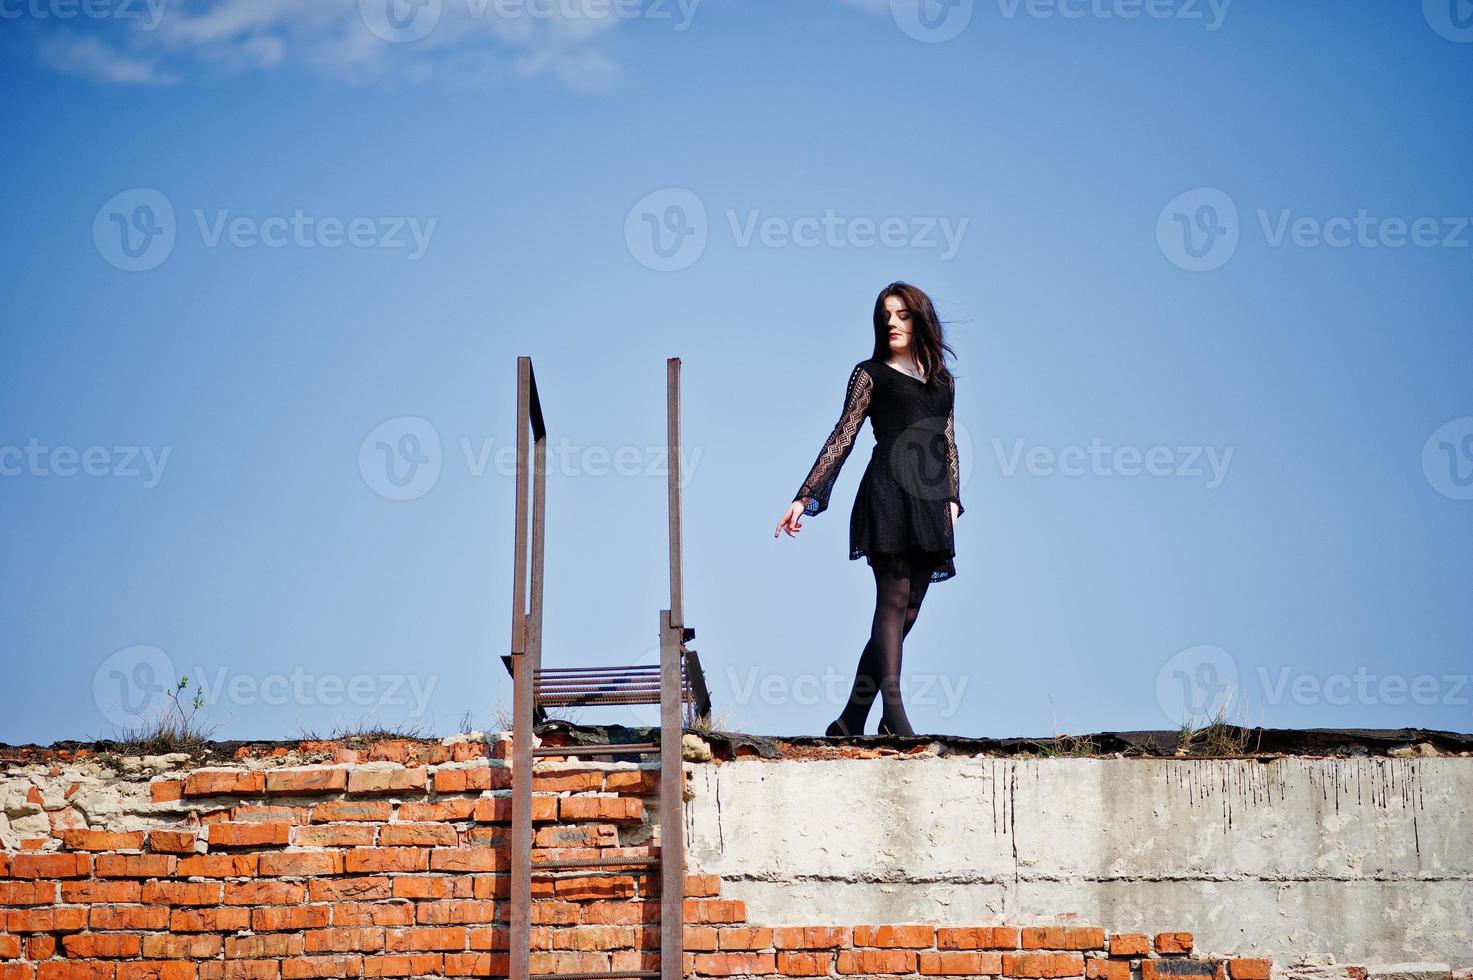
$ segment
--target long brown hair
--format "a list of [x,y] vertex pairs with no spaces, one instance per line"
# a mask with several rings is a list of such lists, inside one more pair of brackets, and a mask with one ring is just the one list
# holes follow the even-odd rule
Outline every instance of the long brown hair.
[[950,383],[953,376],[944,363],[943,353],[949,353],[954,358],[956,352],[945,342],[940,321],[930,297],[920,288],[902,281],[895,281],[883,288],[875,302],[873,318],[875,341],[873,358],[887,362],[892,354],[889,345],[888,313],[884,307],[889,296],[897,296],[911,314],[911,348],[913,356],[926,378],[926,383]]

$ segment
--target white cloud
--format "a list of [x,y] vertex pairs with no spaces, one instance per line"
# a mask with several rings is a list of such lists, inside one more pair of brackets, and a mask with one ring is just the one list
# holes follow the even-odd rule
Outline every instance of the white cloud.
[[157,61],[126,56],[113,51],[93,36],[74,38],[55,38],[43,43],[40,54],[43,63],[54,70],[110,83],[153,85],[169,84],[177,81],[177,77],[160,69]]
[[[602,0],[138,0],[149,4],[154,18],[101,18],[88,33],[48,37],[41,45],[42,62],[53,69],[119,84],[160,84],[198,77],[297,69],[352,82],[479,82],[500,77],[551,77],[575,89],[599,89],[616,81],[621,69],[606,47],[630,8]],[[428,28],[422,35],[401,43],[390,26],[409,23]],[[688,9],[701,0],[681,0]]]

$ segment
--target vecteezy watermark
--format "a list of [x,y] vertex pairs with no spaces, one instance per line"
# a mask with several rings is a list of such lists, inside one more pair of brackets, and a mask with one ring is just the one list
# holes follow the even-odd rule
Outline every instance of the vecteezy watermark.
[[[411,718],[425,714],[439,677],[435,674],[310,672],[298,664],[285,672],[240,672],[223,665],[210,669],[198,664],[182,675],[198,685],[205,705],[255,706],[260,705],[404,707]],[[159,720],[170,708],[169,692],[175,690],[180,676],[171,657],[159,647],[145,644],[126,647],[109,655],[95,668],[92,682],[95,705],[104,718],[117,725],[127,727],[146,726]]]
[[955,482],[959,498],[969,481],[974,459],[970,429],[961,421],[954,418],[948,438],[947,415],[924,418],[909,425],[898,434],[890,445],[888,453],[889,471],[907,494],[922,500],[948,500],[953,494],[953,463],[951,452],[955,450]]
[[162,18],[169,0],[0,0],[0,20],[17,20],[22,19],[68,21],[80,18],[96,20],[142,21],[140,28],[145,31],[155,31]]
[[1226,716],[1238,684],[1238,669],[1236,661],[1228,651],[1217,645],[1203,644],[1181,650],[1164,662],[1157,673],[1155,685],[1157,702],[1167,719],[1174,725],[1212,720],[1218,713]]
[[[365,484],[377,494],[393,501],[415,500],[432,491],[442,474],[444,457],[440,432],[429,420],[416,416],[400,416],[380,423],[365,436],[358,448],[358,469]],[[656,477],[668,480],[667,447],[663,444],[641,445],[575,445],[565,438],[546,450],[546,473],[570,477]],[[478,478],[492,471],[495,476],[516,477],[516,441],[500,443],[492,439],[460,436],[456,441],[467,476]],[[704,448],[696,445],[680,449],[680,480],[682,487],[690,485]]]
[[[740,671],[729,663],[725,667],[726,679],[732,703],[743,706],[828,705],[837,709],[846,704],[856,677],[853,669],[846,674],[830,664],[819,673],[805,672],[789,673],[751,665]],[[899,679],[898,688],[907,707],[938,708],[937,717],[952,718],[958,713],[970,675],[965,673],[957,675],[906,672]],[[877,689],[865,690],[861,682],[861,695],[879,697]]]
[[[228,209],[207,210],[195,208],[191,214],[202,247],[332,249],[345,246],[361,249],[402,250],[411,262],[425,255],[438,222],[438,217],[396,216],[355,216],[313,215],[298,207],[289,214],[261,217],[234,214]],[[114,267],[131,273],[157,268],[173,254],[178,232],[175,211],[171,200],[156,188],[138,187],[121,192],[104,203],[93,218],[93,241],[100,256]]]
[[[1373,215],[1365,208],[1358,208],[1353,215],[1337,215],[1326,218],[1295,213],[1292,209],[1256,209],[1255,214],[1266,248],[1377,248],[1470,249],[1469,216],[1419,216],[1411,218]],[[1158,215],[1156,230],[1158,246],[1167,259],[1182,269],[1198,272],[1215,270],[1227,263],[1237,251],[1240,234],[1238,207],[1231,197],[1219,188],[1201,187],[1177,195]]]
[[1424,443],[1421,455],[1423,473],[1429,483],[1437,492],[1450,499],[1464,501],[1473,500],[1473,416],[1465,416],[1447,421],[1436,429]]
[[[997,9],[1003,20],[1013,20],[1023,16],[1034,20],[1068,20],[1131,21],[1143,19],[1201,22],[1207,31],[1217,31],[1224,25],[1232,0],[997,0]],[[974,0],[890,0],[891,15],[897,26],[907,35],[916,40],[931,43],[945,42],[958,37],[974,19]]]
[[1338,672],[1322,675],[1281,666],[1272,671],[1266,666],[1257,666],[1256,671],[1267,704],[1278,705],[1287,700],[1300,707],[1324,704],[1341,706],[1353,704],[1363,706],[1414,704],[1424,706],[1468,706],[1472,675],[1461,673],[1432,674],[1422,673],[1412,675],[1402,672],[1374,674],[1364,665],[1358,665],[1353,673]]
[[994,437],[992,441],[995,457],[1004,476],[1013,476],[1021,469],[1031,476],[1141,476],[1205,479],[1204,487],[1214,489],[1221,485],[1226,476],[1236,447],[1230,445],[1222,448],[1209,445],[1153,445],[1142,448],[1134,445],[1108,446],[1098,437],[1092,438],[1088,446],[1072,445],[1058,448],[1042,445],[1026,447],[1024,438],[1014,439],[1011,448],[1005,447],[1001,439]]
[[700,0],[359,0],[359,13],[364,26],[378,39],[393,43],[410,43],[427,37],[439,24],[447,4],[463,5],[463,16],[472,20],[483,21],[492,18],[505,22],[524,20],[557,20],[561,22],[627,20],[675,20],[674,30],[681,33],[690,27]]
[[173,447],[168,445],[156,448],[151,446],[47,446],[32,436],[24,445],[0,445],[0,477],[67,478],[77,476],[141,479],[142,489],[152,489],[158,486],[163,477]]
[[1466,0],[1423,0],[1422,5],[1424,19],[1437,34],[1448,40],[1460,43],[1473,43],[1473,4]]
[[[965,217],[841,215],[832,207],[820,214],[791,217],[765,214],[759,209],[727,209],[723,213],[734,245],[739,248],[871,248],[875,247],[938,250],[938,259],[949,260],[958,253],[970,219]],[[626,212],[624,227],[625,244],[632,257],[651,270],[665,272],[686,269],[702,257],[708,243],[711,225],[704,201],[692,190],[681,187],[667,187],[645,195]]]

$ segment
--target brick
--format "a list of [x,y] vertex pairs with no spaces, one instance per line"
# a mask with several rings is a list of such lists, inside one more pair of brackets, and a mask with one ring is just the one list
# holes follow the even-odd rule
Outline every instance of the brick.
[[67,904],[119,903],[138,903],[141,899],[143,883],[136,881],[89,881],[65,881],[60,883],[61,902]]
[[1016,927],[937,927],[936,947],[941,950],[998,949],[1017,950],[1020,944],[1020,929]]
[[1082,977],[1084,972],[1082,953],[1072,952],[1059,953],[1025,952],[1023,953],[1003,953],[1003,972],[1004,976],[1038,978]]
[[357,952],[379,952],[383,950],[385,941],[385,929],[377,927],[335,927],[307,931],[303,933],[306,953]]
[[745,921],[746,910],[744,901],[736,900],[706,899],[685,899],[682,918],[684,923],[736,923]]
[[147,832],[147,845],[150,851],[161,853],[190,854],[195,852],[198,838],[196,833],[188,831],[152,830]]
[[604,778],[602,772],[597,770],[563,770],[548,772],[535,772],[533,776],[533,791],[554,793],[571,792],[602,792],[604,788]]
[[558,797],[558,811],[560,819],[569,821],[594,820],[618,823],[629,823],[642,821],[644,817],[643,801],[637,798],[613,796]]
[[386,801],[345,800],[320,802],[312,805],[309,812],[310,820],[315,823],[348,822],[362,821],[380,823],[389,822],[393,813],[392,803]]
[[298,980],[298,978],[329,978],[358,977],[362,975],[362,956],[347,954],[304,957],[283,961],[281,965],[281,980]]
[[116,976],[116,964],[104,962],[83,962],[63,960],[38,963],[36,975],[37,980],[113,980]]
[[138,957],[141,952],[141,939],[139,935],[126,933],[76,933],[63,936],[61,940],[62,947],[68,957],[87,959],[121,959]]
[[55,852],[40,854],[17,853],[10,857],[10,874],[13,878],[44,879],[88,877],[92,874],[93,857],[88,853]]
[[310,806],[304,806],[294,802],[277,804],[243,804],[235,806],[228,815],[231,821],[243,823],[285,823],[293,825],[308,823],[310,819]]
[[1225,980],[1225,970],[1221,965],[1208,961],[1174,956],[1166,958],[1147,958],[1141,960],[1141,980],[1179,980],[1186,977],[1217,980]]
[[1086,980],[1131,980],[1131,971],[1129,961],[1122,959],[1107,959],[1095,957],[1086,959]]
[[779,949],[839,949],[851,945],[852,931],[847,927],[833,927],[812,926],[808,927],[778,927],[774,929],[773,946]]
[[80,931],[86,928],[87,910],[83,908],[67,907],[50,907],[21,910],[12,910],[5,913],[5,927],[8,932],[15,933]]
[[720,952],[718,953],[700,953],[695,956],[697,973],[709,976],[729,976],[759,974],[772,974],[775,970],[775,954],[771,952],[760,953],[748,952]]
[[923,975],[962,975],[999,974],[1002,969],[1002,956],[1000,952],[945,951],[941,952],[920,952],[918,958],[918,972]]
[[[331,906],[332,923],[333,927],[350,926],[404,926],[416,924],[415,904],[408,901],[389,902],[339,902]],[[494,903],[484,903],[493,907],[492,918],[485,921],[494,921]],[[424,923],[429,920],[420,917],[419,922]]]
[[222,936],[206,934],[178,935],[162,933],[144,935],[142,954],[145,958],[156,959],[210,959],[220,955],[223,945]]
[[477,923],[493,923],[498,921],[496,902],[474,901],[438,901],[418,903],[415,907],[415,922],[422,925],[443,925]]
[[429,851],[430,869],[436,871],[467,872],[493,872],[510,870],[509,858],[501,849],[493,848],[436,848]]
[[325,928],[330,924],[331,910],[329,905],[308,905],[260,907],[251,909],[251,928],[259,932],[301,930],[311,928]]
[[256,795],[264,792],[265,778],[263,772],[232,769],[196,770],[188,774],[184,782],[182,796],[189,797],[224,795]]
[[1021,931],[1021,945],[1023,949],[1074,950],[1104,949],[1106,945],[1104,930],[1098,928],[1063,926],[1043,926],[1041,927],[1024,927]]
[[388,823],[379,829],[379,844],[386,847],[395,846],[414,846],[419,847],[440,846],[455,847],[458,841],[455,829],[444,823]]
[[50,905],[56,903],[58,886],[54,881],[0,881],[0,906]]
[[88,915],[88,926],[89,930],[136,931],[158,931],[168,929],[168,908],[154,905],[100,905],[90,908]]
[[65,830],[62,834],[62,844],[67,850],[82,851],[101,851],[142,850],[144,836],[142,832],[114,832],[85,829]]
[[260,854],[258,874],[264,877],[278,877],[282,876],[305,877],[343,873],[344,863],[343,853],[335,851],[285,851]]
[[[444,963],[444,954],[436,952],[396,955],[377,955],[365,956],[363,960],[364,977],[385,977],[436,976],[445,974]],[[495,974],[486,973],[479,975],[490,976]]]
[[1163,932],[1155,935],[1155,948],[1158,953],[1165,954],[1181,954],[1190,953],[1193,945],[1193,935],[1189,932]]
[[1149,936],[1142,934],[1118,934],[1110,937],[1108,946],[1109,956],[1133,957],[1149,955],[1151,943]]
[[416,872],[429,870],[430,864],[427,850],[415,848],[401,848],[360,847],[346,850],[344,864],[346,873]]
[[295,846],[308,848],[323,847],[368,847],[375,844],[378,829],[375,825],[366,823],[333,823],[300,826],[293,829],[292,842]]
[[182,797],[185,781],[176,779],[161,779],[151,781],[150,786],[151,803],[162,803],[179,801]]
[[196,964],[185,961],[136,961],[118,964],[116,976],[117,980],[196,980],[198,968]]
[[269,795],[308,795],[343,791],[348,784],[348,771],[340,767],[302,767],[271,770],[265,773],[265,792]]
[[478,800],[471,798],[438,801],[433,803],[415,802],[405,802],[398,807],[397,820],[409,822],[441,822],[469,820],[474,816]]
[[252,935],[226,936],[224,950],[225,959],[260,960],[299,956],[303,954],[305,945],[302,933],[261,933]]
[[355,769],[348,775],[347,792],[351,794],[406,792],[425,792],[428,772],[423,767],[407,769]]
[[885,925],[881,926],[855,925],[853,932],[853,945],[857,947],[884,947],[929,948],[935,946],[935,925]]
[[222,962],[208,962],[199,964],[198,980],[280,980],[280,963],[275,960],[250,961],[245,960]]
[[773,928],[740,926],[738,927],[722,927],[719,931],[720,950],[765,950],[773,947],[774,932]]
[[[370,901],[390,898],[393,894],[391,884],[395,880],[385,875],[373,875],[334,879],[316,879],[308,882],[307,886],[311,900],[315,902],[336,903],[347,901]],[[401,877],[400,881],[411,880]]]
[[274,905],[299,904],[305,901],[307,896],[307,885],[299,882],[271,881],[232,881],[224,883],[222,903],[228,905]]
[[783,976],[828,976],[830,967],[834,960],[834,955],[830,953],[798,952],[783,951],[776,954],[776,972]]
[[385,929],[385,950],[391,952],[430,950],[450,951],[465,950],[467,945],[467,933],[465,928],[460,926],[395,929]]
[[838,974],[885,974],[912,973],[916,971],[917,955],[913,950],[903,949],[863,949],[840,951],[837,955],[835,967]]
[[174,909],[170,915],[169,929],[173,933],[209,932],[218,932],[249,929],[251,921],[251,910],[244,907],[221,907],[193,909]]
[[175,855],[157,854],[119,854],[106,853],[97,855],[94,874],[101,878],[152,878],[167,877],[173,874],[178,859]]
[[511,772],[505,767],[490,767],[482,766],[474,768],[437,769],[432,773],[433,791],[438,794],[457,792],[472,792],[490,789],[502,789],[509,788],[511,784]]
[[144,883],[140,897],[143,902],[173,907],[184,906],[211,906],[220,904],[223,892],[222,882],[197,882],[173,880],[159,880]]
[[260,823],[254,822],[223,822],[210,825],[207,829],[207,839],[210,847],[233,847],[284,846],[289,843],[290,825],[283,822]]
[[195,854],[179,857],[175,873],[176,877],[207,877],[218,878],[255,876],[259,871],[260,855],[255,853],[226,853],[213,854]]
[[1270,980],[1272,961],[1268,959],[1238,958],[1228,960],[1228,970],[1232,980]]

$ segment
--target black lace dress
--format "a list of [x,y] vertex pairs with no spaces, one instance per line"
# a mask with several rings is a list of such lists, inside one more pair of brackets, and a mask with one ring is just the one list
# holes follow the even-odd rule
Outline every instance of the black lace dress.
[[960,517],[959,471],[954,432],[954,384],[923,382],[874,357],[856,364],[849,379],[842,412],[794,500],[806,501],[803,513],[812,516],[824,511],[841,468],[850,453],[865,417],[869,417],[876,442],[856,494],[850,518],[849,559],[864,557],[873,566],[873,555],[909,553],[930,569],[931,583],[954,577],[954,531],[949,502],[957,502]]

